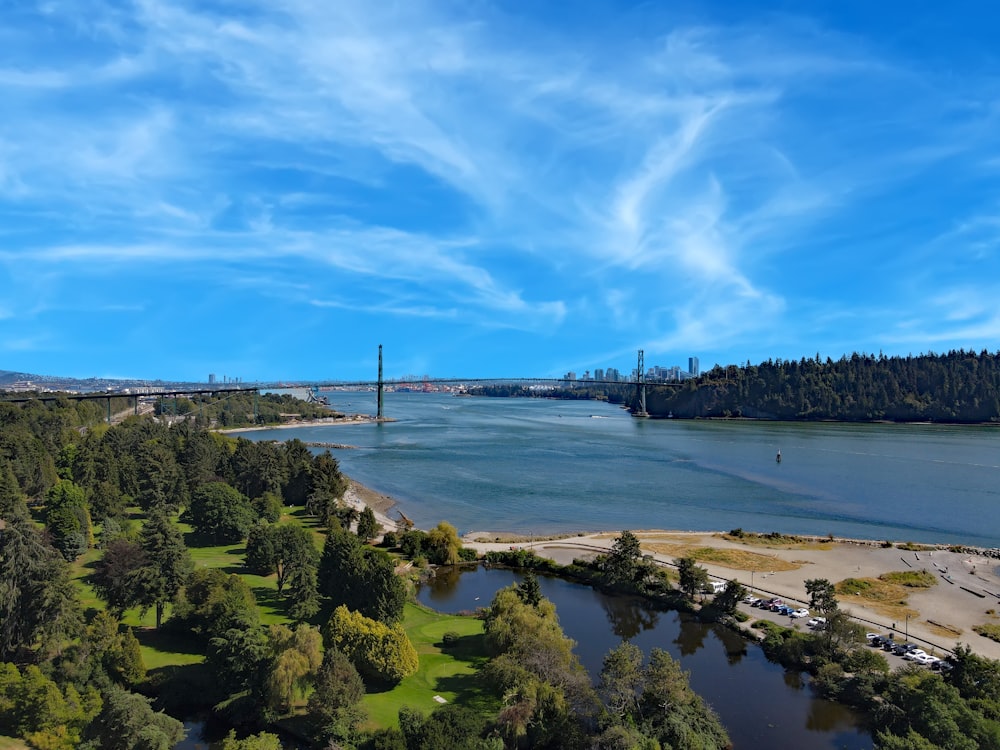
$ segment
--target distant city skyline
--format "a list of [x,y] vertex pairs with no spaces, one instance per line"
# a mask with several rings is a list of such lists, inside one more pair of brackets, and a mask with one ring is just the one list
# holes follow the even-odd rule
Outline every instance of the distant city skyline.
[[893,355],[1000,347],[1000,6],[957,0],[948,4],[732,2],[666,3],[584,0],[568,9],[544,3],[369,2],[160,0],[138,3],[7,3],[0,40],[0,369],[31,374],[205,381],[210,372],[245,381],[372,379],[383,343],[386,376],[420,372],[446,376],[562,376],[568,367],[632,370],[637,348],[652,362],[674,362],[696,350],[699,372],[720,365],[866,352]]

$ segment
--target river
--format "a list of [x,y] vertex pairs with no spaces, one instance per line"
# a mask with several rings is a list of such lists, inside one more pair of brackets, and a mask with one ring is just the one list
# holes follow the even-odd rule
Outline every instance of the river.
[[[655,646],[668,651],[690,674],[691,686],[716,710],[730,734],[736,748],[767,748],[771,750],[834,750],[864,750],[872,747],[872,739],[858,715],[848,708],[813,695],[806,679],[766,660],[761,649],[719,625],[701,623],[689,616],[671,611],[658,611],[633,598],[610,596],[584,585],[550,577],[539,577],[542,594],[554,602],[564,632],[577,642],[575,651],[593,678],[599,675],[604,655],[625,638],[647,653]],[[479,568],[468,572],[446,571],[418,590],[418,600],[431,608],[453,613],[488,604],[495,591],[521,578],[514,571]]]
[[[537,399],[462,398],[441,394],[387,393],[384,412],[396,422],[245,432],[250,439],[285,439],[350,444],[356,449],[333,451],[347,475],[398,500],[403,511],[423,529],[446,519],[463,531],[515,531],[527,534],[630,529],[728,530],[737,526],[749,531],[815,534],[899,541],[962,543],[988,547],[1000,546],[1000,429],[988,426],[915,425],[683,420],[636,420],[620,408],[604,403]],[[333,408],[349,412],[374,412],[374,393],[329,393]],[[784,460],[774,461],[779,448]]]

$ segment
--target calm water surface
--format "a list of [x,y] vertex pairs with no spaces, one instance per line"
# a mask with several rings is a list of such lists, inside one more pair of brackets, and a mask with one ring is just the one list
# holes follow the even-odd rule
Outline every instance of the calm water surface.
[[[333,451],[347,474],[398,499],[404,512],[424,529],[446,519],[463,530],[508,530],[528,533],[657,528],[704,530],[744,529],[898,540],[957,542],[1000,547],[1000,429],[974,426],[815,424],[634,419],[620,408],[602,403],[523,399],[460,398],[439,394],[389,393],[385,401],[386,415],[399,421],[381,424],[303,428],[245,433],[252,439],[288,439],[351,444],[358,449]],[[374,393],[331,393],[334,408],[350,412],[374,412]],[[773,459],[780,448],[782,464]]]
[[[652,610],[636,599],[608,596],[589,587],[554,578],[541,577],[540,584],[544,595],[555,603],[563,631],[577,642],[576,652],[592,677],[599,675],[604,655],[625,637],[647,653],[655,646],[668,651],[690,674],[691,686],[718,712],[737,748],[800,749],[871,749],[873,740],[857,715],[846,707],[815,697],[801,677],[767,661],[761,649],[722,627],[698,622],[677,612]],[[495,591],[521,578],[510,570],[478,568],[469,572],[450,571],[419,590],[418,599],[428,606],[446,612],[460,612],[488,604]]]

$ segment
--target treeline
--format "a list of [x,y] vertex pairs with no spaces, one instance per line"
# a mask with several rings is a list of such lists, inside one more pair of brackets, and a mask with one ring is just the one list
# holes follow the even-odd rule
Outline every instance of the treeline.
[[288,394],[267,393],[261,394],[251,391],[215,395],[209,394],[192,394],[188,396],[166,397],[156,402],[155,414],[166,416],[190,416],[198,426],[235,427],[284,423],[291,415],[297,418],[312,419],[336,416],[337,412],[332,411],[328,406],[318,403],[305,401]]
[[[1000,421],[1000,354],[966,352],[961,350],[939,355],[896,357],[855,353],[835,361],[830,359],[772,360],[756,365],[717,367],[677,388],[647,387],[647,409],[651,415],[683,418],[706,417],[741,417],[788,420],[899,421],[941,421],[975,423]],[[634,393],[630,405],[636,406]]]
[[558,387],[538,389],[516,384],[500,384],[476,386],[468,389],[469,395],[491,397],[548,398],[568,400],[600,400],[618,404],[630,403],[635,391],[635,386],[611,384],[599,384],[586,385],[582,383],[574,387]]
[[[932,354],[902,357],[853,353],[835,360],[817,357],[797,360],[771,360],[755,365],[716,367],[700,376],[672,386],[647,384],[647,412],[654,417],[697,418],[738,417],[777,420],[886,421],[910,422],[923,421],[979,423],[1000,421],[1000,354],[959,350],[940,355]],[[639,406],[636,386],[584,384],[541,391],[514,384],[502,384],[469,389],[473,395],[504,397],[539,397],[569,399],[594,399],[626,404],[635,412]]]

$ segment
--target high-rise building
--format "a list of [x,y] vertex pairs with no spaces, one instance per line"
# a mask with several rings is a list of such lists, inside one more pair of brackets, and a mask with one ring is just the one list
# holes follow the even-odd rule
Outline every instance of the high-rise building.
[[215,384],[216,380],[216,374],[211,372],[208,376],[208,384]]
[[594,381],[605,381],[605,371],[600,368],[595,368],[594,373]]
[[688,361],[688,370],[689,374],[696,377],[700,374],[699,366],[700,366],[698,357],[690,357]]

